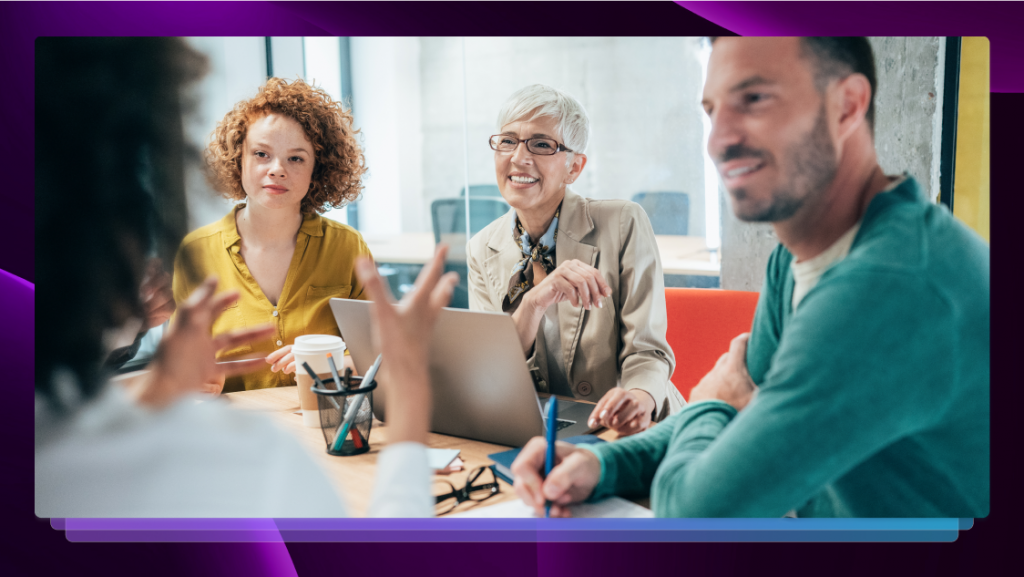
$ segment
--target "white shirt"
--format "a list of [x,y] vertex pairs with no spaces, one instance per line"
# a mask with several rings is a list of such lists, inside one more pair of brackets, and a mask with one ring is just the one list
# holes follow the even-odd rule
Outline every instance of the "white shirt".
[[[198,403],[189,397],[162,411],[151,411],[133,404],[121,386],[107,385],[98,397],[70,415],[56,416],[40,398],[36,402],[35,515],[45,518],[117,517],[122,518],[179,518],[232,517],[236,518],[347,517],[347,508],[323,472],[297,440],[276,426],[264,415],[232,410],[217,402]],[[388,446],[381,452],[369,516],[430,517],[434,509],[425,447],[417,443],[402,443]]]
[[819,255],[802,262],[792,261],[791,266],[794,279],[794,285],[792,301],[792,310],[796,310],[798,305],[805,295],[817,284],[821,277],[827,270],[847,256],[858,231],[861,225],[859,221]]
[[[792,308],[795,313],[798,305],[807,293],[816,286],[823,274],[830,268],[842,260],[848,255],[861,224],[860,220],[820,254],[803,262],[792,261],[791,268],[794,278],[794,287],[792,301]],[[881,193],[889,192],[901,184],[905,179],[907,175],[902,175],[893,179],[890,183]]]

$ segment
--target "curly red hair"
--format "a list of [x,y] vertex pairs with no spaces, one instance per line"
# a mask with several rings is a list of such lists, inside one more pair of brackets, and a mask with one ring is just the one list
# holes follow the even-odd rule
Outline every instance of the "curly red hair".
[[210,172],[210,180],[216,190],[228,199],[241,200],[246,198],[241,179],[243,145],[251,123],[272,113],[285,115],[298,122],[313,145],[315,161],[310,187],[301,204],[302,214],[322,213],[355,201],[363,188],[361,179],[366,170],[364,157],[355,135],[360,132],[353,128],[352,114],[323,90],[312,86],[299,79],[290,83],[280,78],[270,78],[254,98],[238,103],[217,125],[206,151],[206,157]]

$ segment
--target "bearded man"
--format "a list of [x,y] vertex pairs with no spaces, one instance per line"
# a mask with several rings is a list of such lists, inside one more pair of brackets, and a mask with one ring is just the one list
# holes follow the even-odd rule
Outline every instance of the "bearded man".
[[516,492],[539,512],[552,501],[552,515],[568,516],[570,503],[612,495],[649,495],[655,515],[666,517],[779,517],[793,510],[800,517],[985,517],[989,510],[989,246],[941,206],[930,202],[912,175],[887,176],[878,164],[873,139],[875,72],[871,48],[866,38],[721,38],[714,40],[702,101],[712,125],[708,148],[740,220],[771,222],[781,243],[771,256],[751,333],[738,336],[714,368],[691,393],[689,406],[646,432],[605,445],[557,445],[557,466],[543,479],[544,439],[532,439],[513,466]]

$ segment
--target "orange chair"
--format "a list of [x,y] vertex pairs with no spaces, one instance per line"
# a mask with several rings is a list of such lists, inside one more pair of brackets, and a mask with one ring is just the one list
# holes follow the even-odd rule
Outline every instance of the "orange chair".
[[689,288],[666,288],[667,315],[668,319],[667,340],[675,355],[676,365],[671,381],[687,400],[690,392],[714,366],[719,357],[729,349],[730,341],[739,334],[750,331],[759,295],[755,292]]

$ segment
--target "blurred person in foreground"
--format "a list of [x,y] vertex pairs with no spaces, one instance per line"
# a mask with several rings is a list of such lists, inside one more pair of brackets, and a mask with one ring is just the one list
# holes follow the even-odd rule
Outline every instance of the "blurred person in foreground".
[[555,501],[554,515],[569,515],[568,504],[609,495],[649,495],[655,514],[664,517],[780,517],[792,511],[800,517],[986,517],[989,511],[989,246],[940,205],[931,202],[912,175],[887,176],[879,166],[873,141],[875,67],[870,45],[865,38],[718,38],[713,44],[702,102],[712,124],[708,147],[740,220],[772,222],[781,244],[771,255],[751,334],[742,334],[692,392],[689,407],[645,433],[618,442],[581,448],[558,444],[559,465],[543,480],[544,439],[532,439],[513,466],[517,493],[540,512],[546,499]]
[[[43,38],[36,44],[36,183],[38,303],[37,323],[44,328],[36,345],[35,510],[39,517],[339,517],[348,511],[330,483],[297,440],[262,416],[232,410],[218,401],[196,402],[195,393],[211,380],[265,366],[263,357],[226,365],[215,363],[215,354],[267,336],[274,327],[257,326],[213,335],[214,321],[239,297],[236,291],[217,292],[217,278],[206,278],[180,305],[148,371],[129,387],[112,382],[104,362],[119,334],[133,334],[148,312],[139,293],[151,248],[162,254],[173,250],[184,226],[180,95],[183,88],[203,74],[205,59],[176,38]],[[357,261],[361,281],[374,301],[375,334],[385,354],[380,380],[394,383],[389,404],[402,415],[389,422],[390,443],[380,454],[371,516],[431,516],[434,509],[424,443],[431,411],[430,390],[419,369],[426,364],[427,345],[415,336],[429,330],[458,279],[441,275],[445,251],[442,247],[420,277],[406,307],[395,308],[370,259]]]
[[[217,275],[225,289],[239,291],[239,298],[214,326],[217,332],[270,323],[275,330],[266,337],[217,354],[223,360],[239,358],[255,351],[265,355],[267,366],[247,374],[209,383],[205,391],[215,393],[294,385],[296,366],[292,346],[296,337],[308,334],[340,334],[328,304],[331,298],[368,299],[354,269],[357,258],[372,256],[360,233],[353,228],[320,216],[326,211],[346,205],[359,196],[366,167],[351,113],[324,91],[302,82],[270,78],[254,97],[240,102],[220,121],[205,152],[212,182],[219,193],[230,200],[242,201],[218,221],[191,232],[183,239],[175,261],[173,287],[176,302],[182,302],[208,275]],[[355,368],[347,354],[338,369]]]
[[621,200],[598,200],[580,196],[570,188],[586,167],[590,122],[582,105],[572,95],[540,84],[527,86],[508,97],[498,113],[497,132],[491,138],[498,189],[513,209],[480,231],[468,243],[467,256],[470,309],[509,313],[514,321],[537,391],[596,402],[589,426],[614,428],[620,436],[636,434],[684,407],[685,401],[670,380],[676,360],[666,338],[667,327],[664,282],[654,231],[644,210],[637,203]]

